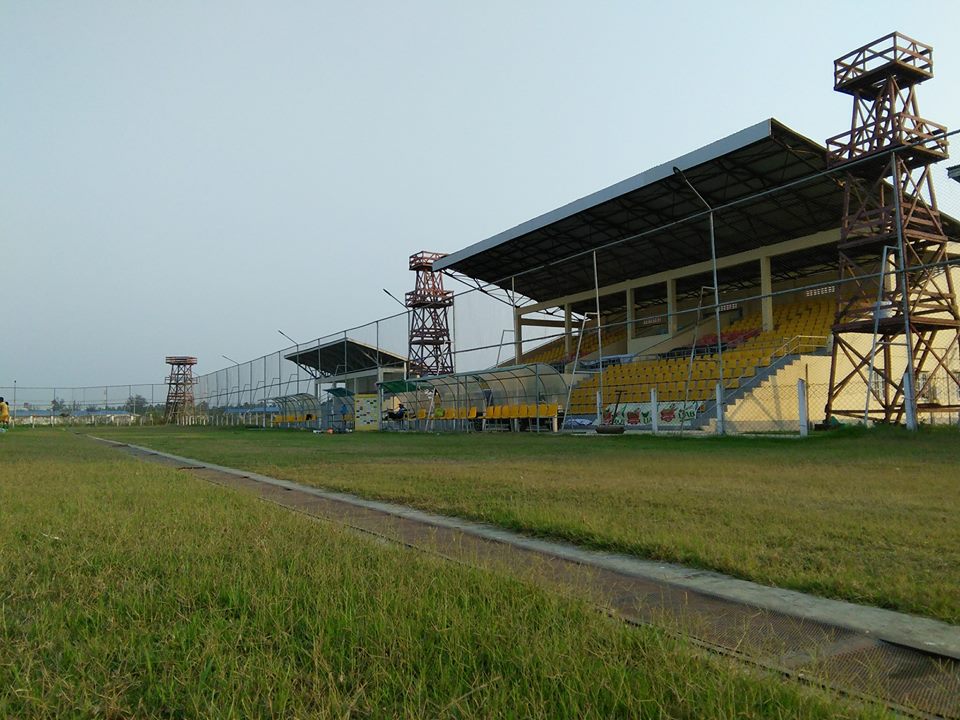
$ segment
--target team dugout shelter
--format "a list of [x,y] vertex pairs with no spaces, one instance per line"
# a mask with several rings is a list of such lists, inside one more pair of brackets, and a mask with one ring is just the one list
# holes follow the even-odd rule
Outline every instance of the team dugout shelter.
[[302,368],[314,381],[314,397],[317,401],[316,409],[304,403],[308,399],[301,394],[274,398],[278,405],[295,409],[282,412],[280,425],[309,425],[308,414],[318,427],[348,430],[368,430],[379,429],[383,409],[377,383],[401,380],[406,376],[408,358],[348,337],[331,341],[320,341],[298,347],[295,351],[285,354],[284,358]]

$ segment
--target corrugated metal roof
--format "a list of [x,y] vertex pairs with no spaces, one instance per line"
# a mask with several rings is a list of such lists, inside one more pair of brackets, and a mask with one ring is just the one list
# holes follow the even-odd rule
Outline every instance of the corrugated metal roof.
[[313,371],[320,377],[342,376],[365,371],[375,371],[379,367],[402,367],[406,361],[404,357],[350,338],[345,338],[319,344],[307,345],[292,353],[284,355],[285,359],[289,360]]
[[[516,292],[538,302],[594,288],[591,249],[599,248],[597,269],[601,286],[709,260],[710,252],[704,206],[672,171],[676,165],[713,206],[722,206],[825,170],[825,148],[772,118],[686,154],[449,255],[434,264],[437,269],[448,269]],[[842,211],[842,191],[836,179],[826,176],[717,212],[716,235],[718,256],[728,255],[838,227]],[[781,277],[793,277],[805,266],[836,265],[836,248],[831,246],[780,260],[773,270]],[[721,282],[735,284],[760,273],[746,269],[724,271]]]
[[440,259],[433,265],[436,270],[454,267],[458,262],[542,228],[662,180],[673,176],[673,166],[685,171],[771,136],[773,119],[768,119],[670,161],[659,165],[553,210]]

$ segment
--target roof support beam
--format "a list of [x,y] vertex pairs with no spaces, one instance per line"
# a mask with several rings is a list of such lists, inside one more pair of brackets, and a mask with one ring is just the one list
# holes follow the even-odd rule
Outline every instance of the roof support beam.
[[[718,270],[760,260],[764,256],[772,257],[837,242],[839,238],[839,229],[832,229],[739,253],[718,258],[717,263]],[[711,271],[712,265],[710,259],[688,266],[606,286],[599,288],[599,296],[605,296],[623,292],[629,289],[645,287],[675,279],[697,275]],[[582,302],[595,298],[598,293],[596,290],[588,290],[542,302],[524,306],[517,309],[518,315],[525,315],[569,304]]]
[[773,315],[771,257],[767,255],[760,258],[761,297],[762,323],[762,330],[765,332],[770,332],[774,330]]
[[548,327],[565,327],[565,320],[537,319],[528,318],[522,320],[521,324],[525,326]]

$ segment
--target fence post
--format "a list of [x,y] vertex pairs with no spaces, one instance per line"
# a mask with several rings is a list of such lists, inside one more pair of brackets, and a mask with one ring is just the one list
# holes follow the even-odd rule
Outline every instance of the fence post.
[[[908,366],[908,370],[903,374],[902,385],[904,389],[904,401],[906,413],[906,427],[910,430],[914,431],[918,429],[914,381],[914,375],[910,366]],[[912,362],[912,354],[908,356],[908,362]],[[910,335],[908,333],[907,337],[909,342]]]
[[659,414],[658,405],[657,388],[655,384],[651,389],[651,393],[650,395],[651,399],[652,417],[651,415],[652,423],[652,430],[653,434],[658,434],[659,430]]
[[797,383],[798,410],[800,437],[808,437],[809,429],[807,407],[807,389],[805,380],[802,378],[798,378]]
[[723,392],[722,384],[719,381],[716,385],[716,433],[720,435],[725,434],[724,421]]

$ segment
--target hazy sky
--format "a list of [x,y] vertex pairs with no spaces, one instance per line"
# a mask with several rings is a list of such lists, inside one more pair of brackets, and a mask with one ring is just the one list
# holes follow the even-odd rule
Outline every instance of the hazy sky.
[[[703,3],[581,2],[254,2],[199,0],[180,2],[0,0],[0,271],[2,275],[0,385],[72,385],[160,381],[164,354],[198,354],[203,372],[223,366],[222,353],[242,361],[286,345],[277,328],[301,341],[396,311],[381,287],[402,294],[412,283],[406,256],[420,249],[452,251],[773,115],[818,142],[846,129],[850,100],[832,91],[832,59],[895,28],[935,47],[936,79],[920,89],[922,114],[954,128],[960,126],[960,3],[911,4],[906,2]],[[457,316],[461,334],[472,318]]]

